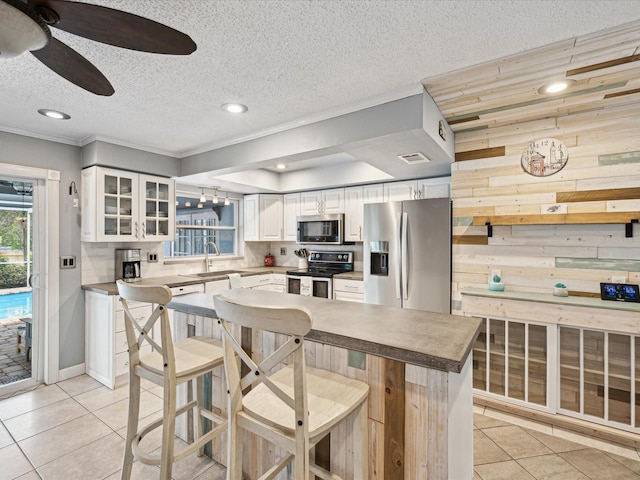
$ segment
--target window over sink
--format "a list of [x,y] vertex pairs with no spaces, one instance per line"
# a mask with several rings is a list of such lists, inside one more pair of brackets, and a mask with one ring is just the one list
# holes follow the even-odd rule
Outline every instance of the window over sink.
[[[200,202],[200,195],[188,194],[179,191],[176,196],[176,231],[175,242],[164,242],[164,258],[184,258],[205,255],[205,246],[210,242],[214,242],[222,255],[234,256],[238,254],[238,200],[228,198],[228,206],[224,198],[219,198],[217,203],[213,203],[213,199],[209,196],[205,202]],[[213,246],[209,244],[208,249],[209,255],[216,255]]]

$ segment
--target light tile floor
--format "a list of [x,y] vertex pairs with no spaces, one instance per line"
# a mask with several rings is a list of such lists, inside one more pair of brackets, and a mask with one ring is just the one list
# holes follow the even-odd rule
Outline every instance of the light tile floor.
[[[101,480],[119,480],[126,423],[127,387],[110,390],[84,374],[54,385],[44,386],[0,401],[0,480],[64,479]],[[476,409],[474,416],[474,480],[613,480],[640,479],[640,459],[634,451],[610,448],[606,451],[514,424],[494,416],[483,415],[483,409]],[[191,456],[174,465],[173,476],[174,480],[224,480],[225,468],[206,457]],[[160,393],[153,385],[143,382],[141,425],[159,415],[162,406]],[[135,462],[132,479],[154,479],[159,477],[159,468]],[[153,451],[160,446],[160,432],[154,433],[143,441],[143,447]]]

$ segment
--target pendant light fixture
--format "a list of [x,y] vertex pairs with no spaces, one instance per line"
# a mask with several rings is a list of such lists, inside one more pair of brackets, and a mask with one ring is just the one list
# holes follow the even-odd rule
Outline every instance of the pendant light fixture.
[[217,187],[213,187],[214,191],[213,199],[212,200],[213,204],[218,204]]
[[206,202],[206,198],[204,192],[204,188],[202,188],[201,191],[202,192],[199,200],[201,204]]
[[230,204],[229,195],[228,197],[228,193],[227,191],[226,196],[224,201],[224,205],[227,206],[231,205]]

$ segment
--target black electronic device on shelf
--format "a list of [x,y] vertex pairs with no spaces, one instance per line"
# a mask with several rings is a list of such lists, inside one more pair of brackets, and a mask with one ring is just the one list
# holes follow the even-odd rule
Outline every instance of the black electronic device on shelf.
[[601,295],[601,300],[610,300],[628,302],[640,302],[640,294],[638,285],[630,284],[608,283],[600,283]]

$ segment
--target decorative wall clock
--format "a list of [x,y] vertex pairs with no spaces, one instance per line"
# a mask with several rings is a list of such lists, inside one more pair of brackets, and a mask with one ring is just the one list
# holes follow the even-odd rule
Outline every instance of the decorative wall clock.
[[568,152],[566,147],[563,142],[553,138],[542,138],[534,141],[530,143],[521,158],[521,164],[524,171],[534,176],[540,176],[540,177],[552,175],[561,170],[566,164],[568,160]]

